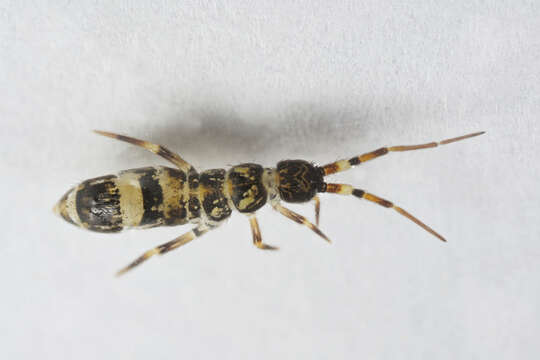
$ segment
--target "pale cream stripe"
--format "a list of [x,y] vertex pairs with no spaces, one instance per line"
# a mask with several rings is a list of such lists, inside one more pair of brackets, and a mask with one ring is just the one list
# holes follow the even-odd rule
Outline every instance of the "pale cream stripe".
[[348,160],[340,160],[336,162],[337,167],[339,172],[350,169],[351,167],[351,166]]
[[229,175],[232,169],[232,168],[227,170],[225,177],[224,185],[223,189],[223,193],[227,201],[229,208],[232,210],[236,209],[231,197],[232,182],[229,179]]
[[122,217],[122,224],[124,227],[135,226],[139,225],[144,213],[143,198],[142,192],[139,181],[141,174],[137,174],[129,171],[119,174],[116,180],[116,184],[118,188],[120,196],[120,206]]
[[339,185],[341,188],[339,192],[336,194],[345,195],[351,195],[354,189],[351,185],[343,184],[339,184]]
[[67,197],[65,204],[65,210],[67,214],[72,221],[79,226],[82,226],[87,227],[82,224],[82,223],[78,215],[76,205],[76,196],[81,187],[80,188],[80,185],[74,187]]

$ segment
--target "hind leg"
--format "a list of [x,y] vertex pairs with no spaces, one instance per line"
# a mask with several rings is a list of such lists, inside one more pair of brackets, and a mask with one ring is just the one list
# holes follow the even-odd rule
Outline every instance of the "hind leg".
[[171,151],[165,147],[160,145],[154,144],[147,141],[142,140],[130,137],[109,132],[102,131],[98,130],[94,130],[94,132],[100,135],[108,137],[122,141],[127,142],[134,145],[142,147],[164,158],[169,161],[188,174],[193,167],[187,162],[183,159],[177,154]]
[[211,229],[204,225],[200,225],[188,232],[168,242],[158,246],[146,252],[140,256],[128,265],[122,269],[117,272],[117,276],[119,276],[139,265],[151,257],[155,255],[161,255],[165,253],[178,248],[184,245],[207,232]]

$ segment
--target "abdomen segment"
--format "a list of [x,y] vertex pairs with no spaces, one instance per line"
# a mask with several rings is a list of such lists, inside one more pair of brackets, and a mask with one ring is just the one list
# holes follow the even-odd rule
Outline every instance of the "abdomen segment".
[[[153,227],[163,225],[179,225],[184,224],[193,217],[189,208],[190,190],[185,172],[180,170],[166,167],[149,167],[124,171],[116,175],[109,175],[87,180],[68,191],[57,204],[53,210],[67,221],[93,231],[106,232],[117,232],[126,227]],[[190,177],[197,176],[197,174],[190,174]]]

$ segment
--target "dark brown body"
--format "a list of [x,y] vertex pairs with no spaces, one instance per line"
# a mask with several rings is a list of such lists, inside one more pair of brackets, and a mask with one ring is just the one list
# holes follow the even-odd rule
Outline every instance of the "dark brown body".
[[324,192],[326,185],[323,179],[324,172],[322,168],[316,167],[312,164],[304,160],[286,160],[278,163],[277,168],[279,183],[279,194],[281,199],[288,202],[298,203],[305,202],[312,200],[318,192]]

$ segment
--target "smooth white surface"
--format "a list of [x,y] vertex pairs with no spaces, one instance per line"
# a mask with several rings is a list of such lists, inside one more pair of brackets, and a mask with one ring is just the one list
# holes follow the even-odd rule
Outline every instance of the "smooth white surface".
[[[539,150],[540,80],[540,9],[537,1],[429,2],[377,1],[324,1],[276,2],[80,1],[4,1],[0,3],[1,239],[0,347],[3,359],[179,359],[532,359],[538,357],[540,328]],[[422,143],[485,129],[487,135],[437,149],[390,155],[334,177],[338,181],[352,183],[403,206],[450,239],[446,245],[394,212],[355,199],[322,194],[321,228],[335,241],[330,247],[316,235],[266,208],[260,211],[259,220],[265,242],[281,247],[278,253],[261,252],[252,246],[248,220],[237,213],[221,228],[175,252],[152,260],[122,278],[113,278],[114,272],[144,251],[187,231],[187,227],[131,231],[112,236],[82,231],[53,216],[51,207],[69,187],[85,179],[130,168],[164,163],[160,158],[137,148],[92,134],[91,129],[115,131],[167,145],[201,169],[250,161],[271,165],[284,158],[304,158],[321,164],[389,145]],[[292,207],[313,219],[313,206]]]

